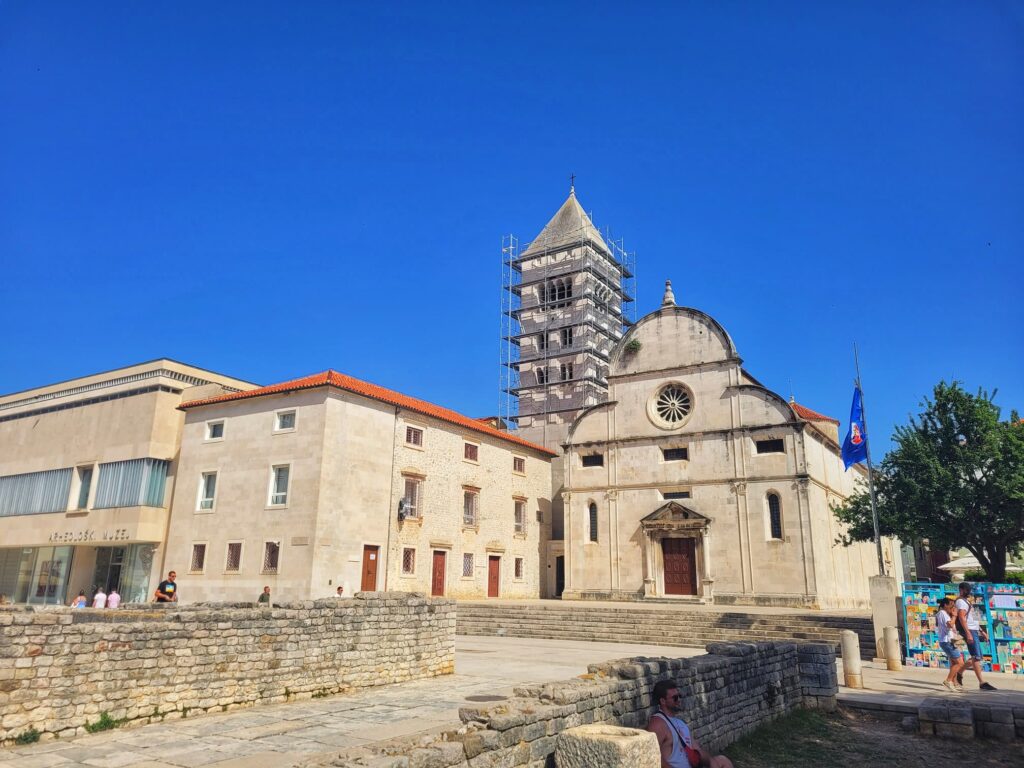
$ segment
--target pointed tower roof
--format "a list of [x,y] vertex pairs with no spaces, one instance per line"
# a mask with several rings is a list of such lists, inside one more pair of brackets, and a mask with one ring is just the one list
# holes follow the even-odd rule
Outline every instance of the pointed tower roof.
[[591,220],[577,200],[574,191],[571,190],[568,198],[539,234],[521,255],[521,257],[533,256],[546,250],[552,251],[578,244],[582,241],[587,240],[596,248],[610,254],[610,250]]

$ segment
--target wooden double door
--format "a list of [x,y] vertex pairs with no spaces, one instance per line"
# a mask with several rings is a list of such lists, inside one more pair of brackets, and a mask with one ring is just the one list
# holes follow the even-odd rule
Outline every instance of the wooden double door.
[[664,538],[662,542],[662,548],[664,568],[664,586],[666,595],[697,595],[697,584],[695,538]]

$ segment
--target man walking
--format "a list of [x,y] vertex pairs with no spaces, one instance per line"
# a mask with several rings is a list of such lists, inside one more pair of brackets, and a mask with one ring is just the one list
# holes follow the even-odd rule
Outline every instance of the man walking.
[[661,768],[733,768],[731,761],[723,755],[711,755],[703,750],[693,737],[687,724],[677,716],[682,708],[682,697],[676,684],[672,681],[659,681],[654,688],[651,698],[657,703],[657,710],[653,713],[647,728],[657,736],[661,753]]
[[[982,679],[982,658],[981,642],[988,639],[981,628],[977,616],[977,612],[971,600],[972,585],[967,582],[961,582],[959,586],[959,597],[955,602],[956,614],[956,629],[967,646],[966,663],[968,668],[972,667],[978,680],[980,689],[989,691],[997,689]],[[957,683],[962,686],[962,672],[957,675]]]

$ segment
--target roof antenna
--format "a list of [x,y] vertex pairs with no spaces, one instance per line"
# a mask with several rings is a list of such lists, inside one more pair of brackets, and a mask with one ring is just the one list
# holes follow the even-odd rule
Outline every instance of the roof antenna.
[[570,195],[574,197],[574,182],[576,177],[574,173],[573,172],[570,176]]

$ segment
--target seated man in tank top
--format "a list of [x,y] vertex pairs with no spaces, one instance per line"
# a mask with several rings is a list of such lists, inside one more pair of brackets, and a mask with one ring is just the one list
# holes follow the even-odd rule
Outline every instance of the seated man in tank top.
[[675,683],[671,681],[659,681],[654,688],[652,696],[658,707],[650,719],[647,729],[657,736],[661,753],[661,768],[698,768],[702,766],[709,768],[733,768],[731,761],[723,755],[713,756],[702,750],[694,738],[685,722],[677,716],[682,708],[682,697]]

